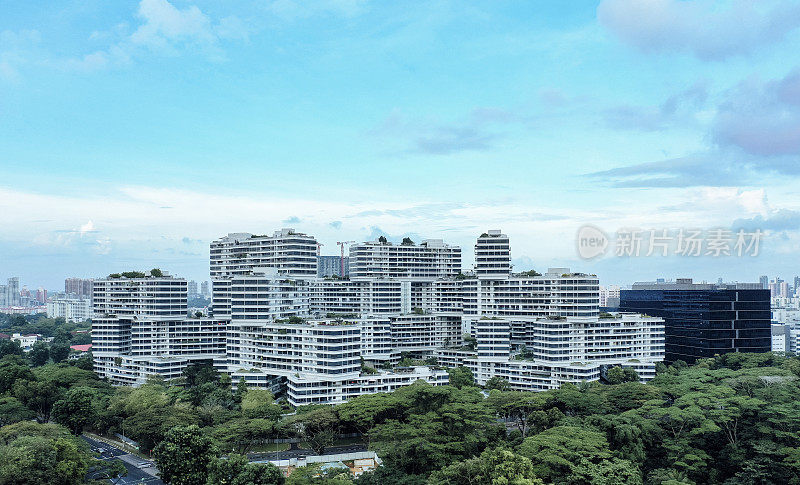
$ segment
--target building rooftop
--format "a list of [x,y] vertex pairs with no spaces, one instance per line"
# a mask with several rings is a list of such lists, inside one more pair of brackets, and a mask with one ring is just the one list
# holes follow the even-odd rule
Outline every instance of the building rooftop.
[[733,290],[738,289],[742,290],[749,289],[763,289],[760,283],[741,283],[737,282],[733,283],[711,283],[703,282],[695,284],[691,278],[679,278],[674,281],[636,282],[632,286],[632,290]]

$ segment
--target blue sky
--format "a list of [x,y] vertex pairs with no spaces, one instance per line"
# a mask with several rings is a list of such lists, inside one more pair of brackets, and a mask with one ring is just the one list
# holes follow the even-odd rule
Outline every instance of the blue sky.
[[[65,276],[94,276],[120,270],[158,266],[192,279],[207,279],[209,241],[228,232],[268,232],[288,226],[318,236],[324,255],[337,253],[336,240],[366,240],[377,236],[439,238],[463,246],[467,265],[476,235],[497,227],[511,236],[517,269],[563,266],[599,274],[602,282],[623,284],[660,277],[692,276],[698,279],[754,280],[761,274],[792,276],[800,271],[796,262],[800,209],[796,188],[800,167],[800,3],[783,1],[620,0],[553,2],[378,2],[367,0],[267,1],[15,2],[0,0],[0,255],[0,278],[18,274],[27,285],[59,289]],[[762,251],[757,258],[606,258],[586,262],[576,257],[575,232],[588,222],[612,233],[620,228],[764,228]]]

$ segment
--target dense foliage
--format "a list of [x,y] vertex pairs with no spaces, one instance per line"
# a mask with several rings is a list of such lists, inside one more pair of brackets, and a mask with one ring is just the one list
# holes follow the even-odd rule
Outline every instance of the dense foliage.
[[91,344],[90,322],[67,322],[62,318],[48,318],[44,314],[28,315],[15,315],[0,313],[0,333],[11,334],[15,333],[26,334],[39,334],[43,337],[53,337],[55,341],[50,345],[65,344],[68,352],[68,345]]
[[436,387],[420,382],[393,392],[362,396],[337,406],[307,406],[295,410],[276,400],[268,390],[249,389],[241,381],[234,391],[228,376],[218,374],[210,364],[190,366],[182,378],[169,384],[155,380],[136,388],[110,386],[77,361],[34,366],[32,359],[11,352],[0,361],[0,455],[13,457],[0,465],[0,483],[29,483],[8,477],[41,477],[32,471],[21,473],[40,461],[47,470],[62,470],[66,483],[79,483],[93,466],[92,458],[73,436],[89,430],[101,434],[122,433],[138,442],[143,452],[153,452],[165,481],[172,483],[283,483],[282,477],[275,467],[248,463],[247,454],[269,450],[274,438],[297,438],[303,446],[321,454],[340,443],[343,436],[357,436],[383,459],[383,466],[354,480],[345,470],[313,466],[297,469],[285,483],[364,484],[619,484],[744,484],[800,482],[800,359],[770,354],[730,354],[689,365],[660,366],[658,376],[647,385],[631,380],[634,376],[619,369],[608,372],[611,383],[567,385],[558,390],[536,393],[509,391],[507,382],[495,378],[483,389],[476,387],[467,368],[451,369],[453,385]]

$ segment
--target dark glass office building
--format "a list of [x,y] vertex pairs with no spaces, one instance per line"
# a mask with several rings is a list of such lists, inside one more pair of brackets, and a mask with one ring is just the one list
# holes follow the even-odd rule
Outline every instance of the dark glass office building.
[[630,311],[660,317],[665,320],[665,361],[670,362],[681,360],[691,364],[698,359],[731,352],[767,352],[771,350],[771,327],[770,292],[761,288],[760,284],[696,284],[686,279],[672,283],[635,283],[632,290],[621,290],[619,311]]

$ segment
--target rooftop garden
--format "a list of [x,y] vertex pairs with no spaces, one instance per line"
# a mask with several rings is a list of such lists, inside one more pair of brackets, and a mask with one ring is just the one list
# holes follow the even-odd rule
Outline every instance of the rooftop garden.
[[534,277],[541,276],[541,273],[540,273],[535,270],[528,270],[530,271],[519,272],[521,273],[516,273],[515,276],[520,277]]
[[293,325],[306,324],[307,320],[297,316],[291,316],[285,319],[276,319],[275,322],[281,324],[295,324]]
[[[144,278],[148,277],[148,274],[138,271],[129,271],[125,272],[108,274],[108,278],[112,279],[116,279],[124,277],[129,279],[140,278]],[[158,268],[154,268],[149,271],[149,276],[154,277],[164,277],[163,272]]]

